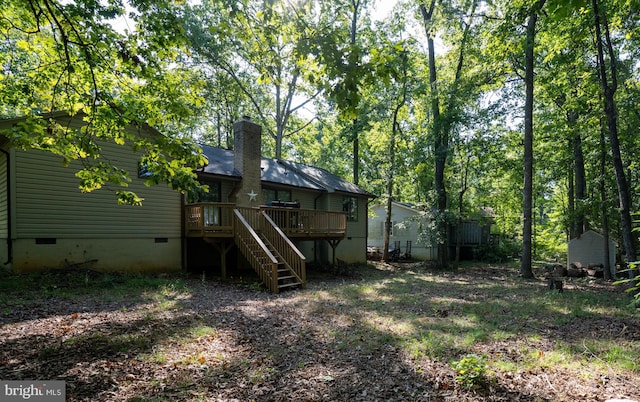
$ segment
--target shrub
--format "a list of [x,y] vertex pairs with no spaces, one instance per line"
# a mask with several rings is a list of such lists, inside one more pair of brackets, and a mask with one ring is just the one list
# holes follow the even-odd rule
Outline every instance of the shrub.
[[486,376],[487,368],[485,355],[471,354],[467,354],[458,361],[453,362],[452,366],[456,372],[456,379],[458,383],[468,388],[479,385],[486,380]]
[[519,257],[522,251],[522,244],[519,240],[511,239],[501,239],[492,244],[484,244],[474,247],[474,259],[484,262],[493,263],[498,263],[507,262]]
[[[635,277],[626,279],[622,279],[613,283],[617,285],[620,284],[625,284],[629,286],[625,291],[633,294],[633,300],[631,305],[636,307],[640,307],[640,275],[636,275]],[[629,264],[631,270],[637,270],[640,266],[640,262],[633,262]]]

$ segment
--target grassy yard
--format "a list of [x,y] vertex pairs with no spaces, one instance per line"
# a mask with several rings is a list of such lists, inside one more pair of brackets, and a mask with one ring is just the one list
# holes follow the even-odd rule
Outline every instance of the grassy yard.
[[308,289],[271,296],[252,280],[225,284],[202,277],[169,277],[84,273],[0,276],[0,379],[65,379],[69,400],[106,401],[201,401],[360,400],[435,401],[442,400],[601,401],[611,398],[640,399],[640,327],[638,310],[628,306],[629,296],[620,288],[600,280],[574,279],[565,281],[565,292],[548,291],[543,280],[524,281],[518,277],[516,266],[469,265],[454,271],[433,271],[420,264],[374,265],[351,267],[340,275],[310,270]]

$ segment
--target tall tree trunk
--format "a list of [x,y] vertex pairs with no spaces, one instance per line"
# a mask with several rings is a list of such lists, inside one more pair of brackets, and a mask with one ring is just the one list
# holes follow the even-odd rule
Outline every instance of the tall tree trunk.
[[463,233],[462,229],[463,225],[464,206],[463,203],[464,199],[464,195],[468,188],[468,183],[469,167],[471,158],[471,154],[468,152],[467,157],[461,177],[461,181],[460,190],[458,194],[458,219],[456,229],[456,244],[454,265],[454,269],[457,270],[459,267]]
[[612,277],[612,268],[610,262],[610,255],[609,244],[610,238],[609,229],[606,187],[605,183],[606,171],[606,147],[604,122],[601,121],[600,128],[600,172],[599,189],[600,193],[601,217],[603,235],[604,259],[603,275],[605,280],[610,280]]
[[520,272],[523,278],[533,278],[532,261],[532,240],[533,234],[532,230],[533,186],[533,113],[534,91],[534,48],[536,29],[536,25],[539,11],[544,4],[544,0],[537,2],[533,7],[530,13],[527,25],[527,29],[525,51],[525,107],[524,130],[524,178],[523,201],[523,248]]
[[435,58],[435,49],[433,37],[431,30],[432,18],[436,2],[432,0],[427,11],[425,4],[420,4],[420,10],[424,21],[428,47],[429,80],[431,91],[431,111],[433,118],[433,128],[435,155],[435,164],[434,183],[437,195],[438,225],[438,235],[437,262],[438,266],[444,268],[448,266],[448,226],[445,216],[447,205],[447,193],[444,178],[444,174],[448,149],[448,135],[444,129],[440,111],[440,101],[437,86],[437,80]]
[[460,45],[460,51],[454,80],[450,89],[446,113],[441,113],[440,106],[440,95],[437,84],[437,72],[435,60],[435,49],[433,35],[431,31],[433,14],[436,4],[436,0],[431,0],[428,10],[424,3],[419,6],[424,22],[428,48],[429,80],[431,91],[431,110],[433,118],[433,127],[435,159],[434,183],[437,195],[438,223],[438,251],[437,262],[439,266],[444,268],[449,265],[449,226],[446,219],[448,197],[445,182],[445,175],[446,163],[449,153],[450,139],[454,116],[457,111],[458,86],[461,76],[466,48],[478,1],[473,1],[470,6],[469,21],[463,23],[465,27]]
[[392,208],[395,171],[396,153],[396,147],[397,137],[401,130],[399,120],[399,113],[406,103],[407,97],[407,57],[403,53],[402,60],[402,89],[400,99],[393,112],[392,129],[389,145],[389,156],[390,160],[389,175],[387,182],[387,206],[385,226],[384,243],[383,257],[384,261],[389,261],[389,256],[390,236],[392,228],[392,219],[391,221]]
[[575,214],[573,218],[574,228],[574,237],[578,237],[587,230],[587,222],[585,214],[586,186],[586,176],[582,143],[582,139],[576,127],[578,117],[578,113],[574,111],[568,111],[567,117],[569,128],[574,132],[572,140],[574,177],[575,179]]
[[[601,12],[598,0],[592,0],[592,4],[594,13],[599,72],[604,98],[604,109],[606,116],[611,150],[613,158],[613,163],[618,191],[619,205],[621,220],[621,230],[626,254],[627,262],[636,262],[635,246],[632,234],[631,203],[630,193],[622,160],[617,128],[617,114],[614,96],[617,89],[617,59],[611,41],[608,22],[605,13]],[[610,83],[608,77],[607,64],[605,64],[605,46],[606,44],[611,76]],[[629,271],[629,276],[633,277],[633,271]]]
[[[357,118],[352,119],[353,150],[353,183],[357,185],[359,184],[359,172],[360,168],[359,153],[359,136],[357,124]],[[351,0],[351,4],[353,8],[350,33],[350,43],[353,53],[356,42],[357,36],[357,26],[358,14],[362,0]],[[352,55],[349,60],[349,62],[352,66],[360,61],[359,60],[355,60]]]
[[383,259],[385,262],[389,262],[389,257],[390,237],[392,229],[392,216],[391,218],[392,210],[393,197],[394,175],[394,171],[393,167],[395,163],[395,143],[396,121],[396,116],[394,113],[394,119],[392,133],[389,148],[391,165],[389,169],[389,176],[387,179],[387,200],[384,239]]
[[359,140],[357,126],[357,119],[354,119],[352,123],[353,137],[353,183],[357,185],[359,184]]
[[222,117],[220,111],[216,109],[215,113],[216,117],[216,125],[217,143],[217,147],[220,148],[222,143],[222,130],[223,126],[222,121]]
[[[568,171],[568,199],[567,206],[569,221],[568,220],[569,232],[569,239],[572,239],[576,237],[576,233],[577,231],[575,221],[576,212],[575,205],[575,173],[574,161],[570,160]],[[572,141],[568,141],[568,148],[572,150]]]
[[576,235],[579,236],[589,229],[585,211],[586,191],[586,176],[582,146],[582,141],[579,133],[577,134],[573,141],[574,160],[575,178],[576,213],[575,221],[576,231]]
[[283,113],[282,109],[281,88],[279,84],[275,84],[275,94],[276,110],[275,121],[276,131],[273,137],[275,141],[275,159],[282,160],[282,150],[283,128]]

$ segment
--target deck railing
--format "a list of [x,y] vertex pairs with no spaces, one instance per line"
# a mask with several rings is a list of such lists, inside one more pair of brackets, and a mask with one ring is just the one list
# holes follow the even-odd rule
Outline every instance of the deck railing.
[[233,210],[236,204],[228,203],[199,203],[195,204],[189,204],[185,206],[185,232],[188,237],[231,237],[234,235],[233,218]]
[[[342,212],[292,208],[263,207],[261,208],[240,208],[245,218],[252,227],[258,227],[260,210],[265,211],[275,223],[288,237],[297,239],[308,238],[339,238],[346,235],[346,214]],[[187,237],[234,237],[233,216],[233,209],[237,207],[231,203],[198,203],[196,204],[186,204],[185,209],[185,232]]]
[[[346,213],[338,212],[291,208],[264,207],[258,208],[240,208],[231,203],[199,203],[185,205],[185,234],[189,237],[220,238],[234,238],[235,243],[268,288],[277,294],[280,286],[300,284],[306,286],[306,261],[304,255],[297,249],[292,240],[321,239],[339,240],[346,235]],[[291,282],[279,284],[279,269],[284,267],[282,280]]]
[[274,293],[278,293],[278,260],[270,251],[241,212],[238,209],[234,210],[235,232],[235,241],[242,254],[246,257],[252,267],[258,274],[269,290]]
[[342,212],[327,211],[308,209],[289,208],[263,207],[262,210],[266,212],[287,236],[296,238],[305,237],[339,237],[346,235],[346,214]]
[[302,285],[302,287],[306,287],[306,258],[286,235],[282,231],[265,211],[261,211],[260,216],[261,222],[260,227],[265,236],[271,243],[274,248],[282,257],[286,265]]

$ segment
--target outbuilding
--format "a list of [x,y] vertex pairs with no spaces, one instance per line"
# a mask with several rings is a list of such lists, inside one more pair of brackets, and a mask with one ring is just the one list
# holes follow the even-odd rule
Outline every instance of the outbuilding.
[[571,264],[578,266],[587,267],[596,265],[605,266],[606,260],[606,247],[608,247],[609,255],[609,266],[611,267],[612,275],[615,275],[615,256],[617,244],[613,240],[609,239],[608,243],[605,247],[605,240],[603,235],[592,230],[589,230],[579,236],[570,240],[568,244],[568,253],[567,268],[570,268]]

